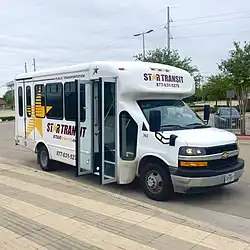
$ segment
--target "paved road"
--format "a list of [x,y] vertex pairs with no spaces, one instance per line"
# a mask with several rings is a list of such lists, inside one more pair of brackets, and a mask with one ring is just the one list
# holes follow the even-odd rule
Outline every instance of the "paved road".
[[[160,203],[147,199],[140,189],[137,184],[125,186],[119,186],[114,184],[101,187],[112,192],[121,194],[127,197],[153,205],[174,212],[184,215],[197,220],[201,220],[223,228],[235,232],[248,236],[250,235],[250,162],[250,144],[241,143],[240,155],[245,159],[246,165],[245,173],[242,179],[237,183],[221,189],[215,192],[201,195],[178,195],[174,201]],[[22,148],[15,147],[13,142],[14,132],[14,123],[2,123],[0,126],[0,156],[14,160],[33,168],[38,168],[34,154]],[[78,182],[83,183],[87,183],[93,186],[99,186],[99,181],[97,176],[81,177],[76,178],[74,169],[69,167],[62,166],[53,174],[66,177],[69,179],[74,179]]]
[[167,250],[177,249],[186,250],[213,250],[218,249],[237,250],[250,250],[250,237],[244,239],[240,236],[233,236],[229,233],[198,222],[191,222],[189,218],[175,216],[162,209],[135,201],[119,195],[114,196],[114,194],[85,184],[63,178],[49,173],[45,173],[41,170],[36,170],[19,164],[3,163],[6,159],[0,157],[0,215],[0,241],[0,249],[26,249],[55,250],[71,249],[78,250]]

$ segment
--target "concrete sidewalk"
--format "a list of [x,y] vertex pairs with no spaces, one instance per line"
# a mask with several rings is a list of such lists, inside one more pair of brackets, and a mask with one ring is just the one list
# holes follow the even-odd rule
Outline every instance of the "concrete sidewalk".
[[112,250],[125,249],[134,250],[173,249],[177,250],[194,249],[192,250],[227,249],[250,250],[250,239],[233,236],[229,233],[189,219],[179,215],[139,202],[118,195],[114,195],[106,191],[89,186],[48,173],[32,169],[17,164],[13,165],[8,165],[0,163],[0,249],[61,249],[77,249],[81,250],[86,249],[98,250],[103,249]]

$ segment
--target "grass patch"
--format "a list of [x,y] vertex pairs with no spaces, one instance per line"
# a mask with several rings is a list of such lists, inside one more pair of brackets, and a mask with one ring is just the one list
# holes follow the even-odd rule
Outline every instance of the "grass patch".
[[15,120],[15,116],[2,116],[4,117],[0,117],[0,119],[2,122],[7,121],[11,121]]

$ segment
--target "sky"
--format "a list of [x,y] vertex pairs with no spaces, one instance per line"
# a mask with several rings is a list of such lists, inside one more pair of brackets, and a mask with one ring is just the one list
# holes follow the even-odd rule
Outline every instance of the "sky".
[[134,60],[133,55],[142,52],[142,42],[141,37],[133,37],[134,34],[153,29],[153,32],[145,36],[146,50],[166,47],[166,30],[164,26],[166,22],[166,6],[170,6],[171,21],[171,49],[177,49],[182,57],[191,57],[194,65],[198,67],[202,75],[208,76],[217,72],[217,63],[228,57],[230,48],[232,49],[234,40],[242,42],[250,40],[250,0],[244,0],[161,0],[128,0],[124,1],[110,0],[97,0],[93,1],[87,0],[54,0],[48,1],[34,0],[30,1],[18,0],[1,1],[0,16],[0,97],[7,89],[2,87],[5,83],[14,79],[15,75],[24,72],[24,63],[27,62],[28,72],[33,70],[32,62],[35,57],[37,70],[100,60]]

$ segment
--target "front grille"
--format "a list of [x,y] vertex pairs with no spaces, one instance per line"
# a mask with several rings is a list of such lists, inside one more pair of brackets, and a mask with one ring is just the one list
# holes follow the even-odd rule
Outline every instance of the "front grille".
[[233,165],[237,163],[237,160],[238,156],[234,156],[230,157],[226,159],[220,159],[208,161],[208,168],[214,170],[218,170],[224,168],[226,168]]
[[206,148],[206,154],[208,155],[217,154],[221,153],[226,152],[237,150],[237,144],[235,143],[231,144],[223,145],[212,147],[210,147]]

